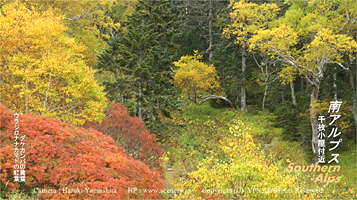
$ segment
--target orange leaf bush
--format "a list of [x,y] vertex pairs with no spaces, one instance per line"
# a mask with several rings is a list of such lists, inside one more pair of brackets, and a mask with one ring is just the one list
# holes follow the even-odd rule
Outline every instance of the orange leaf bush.
[[[80,128],[74,126],[57,120],[42,116],[24,115],[19,116],[19,128],[20,136],[26,135],[24,140],[24,144],[26,159],[26,182],[20,183],[15,183],[13,178],[15,160],[14,151],[14,130],[15,120],[14,113],[7,108],[0,104],[1,123],[0,148],[0,184],[8,186],[2,188],[1,194],[17,189],[23,192],[31,192],[34,188],[45,189],[54,189],[57,193],[42,193],[40,198],[73,199],[82,199],[86,198],[95,199],[151,198],[149,199],[161,198],[160,193],[129,193],[127,188],[150,189],[164,189],[164,183],[159,173],[152,171],[143,162],[134,160],[132,157],[126,155],[124,150],[116,145],[112,138],[108,137],[97,131]],[[106,193],[97,192],[91,193],[86,191],[86,188],[111,191]],[[66,189],[80,189],[83,193],[67,193],[62,191]]]
[[109,135],[121,146],[126,150],[127,154],[138,160],[140,160],[150,167],[151,169],[163,174],[164,170],[162,166],[162,156],[164,152],[163,148],[156,142],[156,135],[152,134],[146,129],[143,121],[138,118],[129,116],[129,112],[121,103],[116,103],[109,106],[106,112],[106,117],[101,123],[95,122],[85,122],[84,127],[88,128],[92,128],[107,135]]

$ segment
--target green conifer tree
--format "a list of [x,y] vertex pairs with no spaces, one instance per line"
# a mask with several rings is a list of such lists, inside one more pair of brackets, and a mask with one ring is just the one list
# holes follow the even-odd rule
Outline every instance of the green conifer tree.
[[[176,52],[177,46],[172,41],[175,37],[177,31],[173,28],[174,22],[172,21],[173,17],[170,13],[167,6],[168,1],[139,1],[135,6],[135,10],[124,25],[126,32],[116,37],[112,38],[108,45],[111,47],[100,55],[98,68],[107,71],[120,73],[133,78],[128,81],[132,84],[131,88],[135,91],[135,100],[137,104],[137,116],[143,120],[147,119],[149,125],[154,126],[159,122],[161,116],[169,116],[170,110],[176,109],[178,106],[177,96],[179,91],[173,87],[172,80],[172,72],[171,68],[173,60],[177,59]],[[119,92],[123,90],[124,83],[120,83],[117,78],[115,84],[107,85],[107,89],[115,90]]]

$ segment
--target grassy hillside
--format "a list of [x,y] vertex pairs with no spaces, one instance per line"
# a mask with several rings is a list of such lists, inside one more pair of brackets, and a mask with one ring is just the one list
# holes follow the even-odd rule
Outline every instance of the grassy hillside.
[[[211,156],[212,152],[218,151],[217,146],[218,142],[229,134],[229,128],[232,124],[232,119],[240,119],[252,129],[248,132],[253,136],[255,142],[261,151],[267,155],[271,155],[276,163],[281,163],[282,168],[288,169],[289,164],[294,163],[294,167],[298,165],[303,166],[309,166],[312,164],[309,158],[311,157],[310,153],[297,142],[282,141],[282,129],[274,128],[272,122],[274,116],[269,113],[259,112],[255,114],[248,114],[235,110],[224,108],[218,109],[212,108],[207,101],[205,104],[198,106],[193,104],[184,106],[181,113],[176,113],[172,122],[177,124],[167,131],[168,137],[163,141],[163,145],[166,151],[165,158],[168,169],[166,173],[166,189],[175,189],[182,181],[187,179],[190,173],[196,171],[200,162],[205,158]],[[299,177],[298,181],[293,185],[297,188],[308,189],[322,189],[323,193],[321,194],[298,193],[294,191],[293,196],[277,196],[277,198],[308,198],[347,199],[354,198],[356,193],[356,152],[355,145],[352,141],[349,151],[340,153],[339,159],[340,171],[333,173],[329,173],[327,177],[334,177],[334,179],[341,175],[340,182],[326,184],[328,179],[324,180],[326,175],[324,172],[322,181],[316,179],[322,172],[290,172]],[[172,198],[174,194],[165,194],[167,198]]]
[[[311,166],[311,153],[296,142],[282,141],[282,129],[273,127],[273,122],[274,117],[271,113],[259,112],[252,114],[243,113],[234,109],[223,108],[219,109],[213,108],[207,102],[200,106],[189,104],[183,106],[181,112],[175,113],[169,122],[174,124],[166,130],[162,130],[166,135],[165,139],[162,139],[161,144],[164,148],[166,152],[164,156],[166,172],[166,193],[162,193],[166,199],[179,198],[180,190],[184,188],[193,173],[206,166],[201,164],[215,153],[220,151],[218,145],[224,138],[228,138],[230,134],[229,128],[233,126],[233,120],[238,119],[250,128],[249,133],[253,138],[256,145],[256,151],[263,152],[268,167],[272,166],[276,164],[275,169],[285,175],[290,166]],[[293,183],[293,193],[289,194],[278,194],[275,196],[266,196],[258,194],[251,194],[245,187],[245,194],[241,196],[212,196],[212,198],[267,199],[267,198],[284,199],[356,199],[356,146],[354,142],[350,142],[348,151],[341,152],[339,158],[340,171],[328,173],[314,172],[290,172],[289,176],[298,177]],[[296,192],[296,189],[319,189],[324,193]],[[26,194],[19,193],[15,193],[8,198],[13,199],[26,198]],[[321,182],[315,180],[323,174]],[[331,183],[326,183],[330,178],[335,180]],[[336,177],[340,177],[340,181],[335,183]],[[268,186],[274,189],[274,185]],[[325,179],[326,174],[329,176]],[[249,166],[249,162],[245,165]]]

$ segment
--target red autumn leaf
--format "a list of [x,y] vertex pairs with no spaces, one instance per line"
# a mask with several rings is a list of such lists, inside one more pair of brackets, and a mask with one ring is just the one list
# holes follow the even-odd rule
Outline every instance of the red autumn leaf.
[[[19,115],[19,132],[21,136],[26,135],[24,142],[26,161],[26,182],[22,183],[15,183],[13,174],[15,161],[14,150],[14,145],[15,141],[14,134],[15,117],[13,112],[0,104],[0,112],[1,116],[0,127],[1,131],[0,138],[0,184],[8,187],[1,187],[1,193],[5,194],[16,189],[21,192],[31,192],[34,188],[45,189],[55,189],[57,193],[42,193],[40,198],[47,199],[111,199],[146,198],[154,199],[163,198],[157,193],[145,193],[143,198],[140,193],[129,193],[127,188],[150,189],[164,189],[164,183],[161,176],[157,171],[153,171],[141,161],[136,161],[131,157],[126,155],[124,150],[114,142],[112,138],[94,130],[79,128],[61,121],[42,116],[24,115]],[[94,193],[86,192],[85,188],[113,191],[109,193]],[[84,193],[67,193],[62,191],[65,189],[82,189]]]
[[156,135],[152,134],[146,129],[143,121],[138,118],[130,116],[128,111],[121,103],[117,103],[109,106],[106,112],[106,117],[102,123],[94,122],[86,122],[84,125],[85,128],[92,128],[107,135],[109,135],[121,146],[125,149],[127,154],[138,160],[140,160],[150,167],[153,170],[163,174],[164,170],[162,166],[162,162],[161,158],[164,152],[163,148],[156,142]]

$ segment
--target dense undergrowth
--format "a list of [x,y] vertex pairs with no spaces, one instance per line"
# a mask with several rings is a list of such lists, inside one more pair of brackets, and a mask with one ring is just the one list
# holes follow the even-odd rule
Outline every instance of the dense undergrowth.
[[[296,199],[351,199],[356,198],[356,146],[354,142],[347,143],[348,150],[340,152],[339,162],[340,170],[325,173],[310,171],[305,172],[290,170],[289,166],[311,166],[311,153],[298,142],[283,141],[283,129],[273,127],[274,116],[266,112],[258,111],[253,114],[243,113],[234,109],[222,108],[212,108],[208,102],[200,106],[189,104],[182,107],[182,112],[175,113],[172,119],[167,121],[173,124],[169,129],[165,130],[166,136],[161,138],[161,145],[165,150],[163,157],[166,173],[165,192],[157,192],[167,199]],[[8,195],[9,199],[27,198],[27,194],[16,192]],[[334,180],[330,183],[326,183],[330,178]],[[146,198],[143,196],[135,198]],[[317,192],[312,192],[310,188]]]
[[[113,138],[93,129],[85,129],[54,119],[42,116],[36,116],[27,114],[18,116],[19,124],[18,131],[14,131],[15,119],[15,113],[0,104],[0,186],[0,198],[25,199],[33,198],[48,199],[140,199],[144,198],[155,199],[162,198],[160,193],[129,193],[127,188],[150,189],[164,189],[164,182],[159,169],[152,170],[148,159],[138,156],[142,161],[134,160],[132,156],[128,155],[124,148],[116,143]],[[142,129],[138,129],[139,125],[133,123],[120,132],[125,136],[125,130],[132,130],[134,126],[137,132],[142,131],[143,137],[132,135],[132,140],[136,139],[149,144],[150,140]],[[21,175],[25,174],[25,181],[15,181],[14,174]],[[143,143],[137,151],[139,155],[145,147]],[[111,129],[123,127],[118,124],[113,124]],[[122,110],[122,116],[127,118],[125,110]],[[111,112],[115,118],[115,112]],[[151,156],[155,156],[154,152]]]
[[[183,107],[182,114],[177,113],[172,121],[175,125],[168,131],[168,135],[162,144],[166,151],[164,158],[169,169],[166,173],[166,189],[186,189],[186,193],[164,194],[166,198],[200,198],[204,199],[209,198],[279,198],[297,198],[350,199],[356,197],[356,146],[354,142],[349,143],[350,148],[346,151],[341,152],[339,159],[340,171],[328,173],[314,172],[288,172],[290,163],[295,163],[290,166],[312,166],[310,151],[297,142],[283,141],[283,129],[273,127],[274,115],[260,111],[253,114],[249,114],[226,108],[212,108],[208,102],[200,106],[194,105],[187,105]],[[233,124],[236,118],[251,128],[245,133],[251,135],[254,140],[254,153],[261,156],[262,161],[267,168],[272,167],[284,178],[289,177],[293,184],[289,185],[289,180],[285,185],[278,181],[262,186],[258,185],[267,181],[258,176],[252,176],[246,179],[237,176],[236,169],[251,168],[261,161],[256,160],[256,163],[237,161],[239,157],[228,167],[224,167],[224,162],[228,163],[222,155],[217,157],[217,153],[222,151],[224,141],[229,145],[226,138],[232,138],[229,129]],[[279,192],[285,190],[285,194],[279,193],[259,193],[247,190],[254,188],[265,188],[280,188]],[[237,195],[218,189],[234,189],[238,185],[243,184],[238,182],[246,182],[244,194]],[[230,176],[237,177],[231,179],[231,185],[212,181],[224,177],[229,180]],[[306,189],[317,189],[323,193],[302,191]],[[207,182],[207,174],[211,174],[213,180]],[[329,177],[335,180],[331,183],[326,184]],[[207,189],[211,189],[212,194],[207,194]],[[212,164],[213,160],[221,164]],[[336,177],[340,177],[340,181],[336,181]],[[318,178],[323,174],[322,180]],[[223,167],[226,171],[222,173]],[[201,192],[206,190],[206,193]]]

